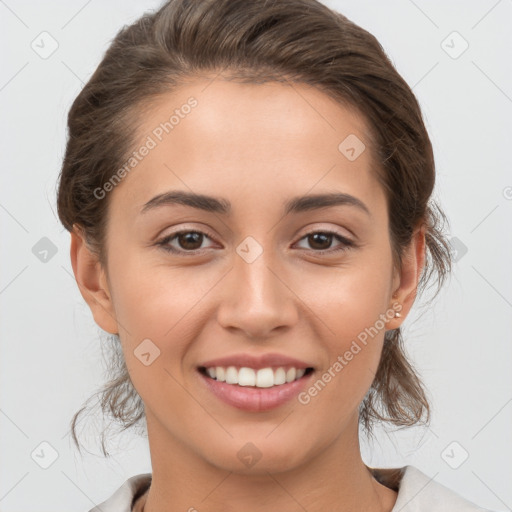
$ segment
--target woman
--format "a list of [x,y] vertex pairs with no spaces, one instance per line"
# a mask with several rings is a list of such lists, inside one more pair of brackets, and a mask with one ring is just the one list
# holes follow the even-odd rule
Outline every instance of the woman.
[[431,199],[435,178],[432,148],[416,98],[371,34],[314,0],[172,0],[119,32],[98,68],[74,102],[68,117],[69,137],[58,189],[58,213],[71,235],[71,258],[76,280],[98,326],[112,334],[122,361],[119,374],[105,387],[103,405],[127,427],[146,422],[153,472],[133,477],[96,509],[105,512],[323,510],[397,511],[402,510],[482,510],[413,467],[371,469],[361,460],[358,426],[370,434],[375,420],[408,427],[429,420],[429,407],[422,384],[404,355],[400,328],[419,293],[434,276],[440,288],[451,267],[449,246],[440,226],[445,216]]

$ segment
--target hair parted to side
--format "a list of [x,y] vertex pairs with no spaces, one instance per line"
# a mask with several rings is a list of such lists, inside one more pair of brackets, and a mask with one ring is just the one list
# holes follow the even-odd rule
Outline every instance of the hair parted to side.
[[[426,225],[426,261],[419,285],[419,295],[433,281],[439,292],[452,267],[450,247],[443,229],[448,220],[442,210],[431,197],[435,181],[435,167],[432,147],[416,96],[395,68],[374,36],[339,13],[314,0],[169,0],[155,12],[145,14],[130,26],[123,27],[112,42],[95,72],[74,101],[68,116],[68,141],[58,184],[57,201],[59,218],[69,232],[78,227],[84,231],[88,243],[106,269],[105,230],[109,200],[95,197],[94,190],[103,186],[121,166],[131,152],[141,112],[155,97],[169,92],[195,78],[223,73],[223,77],[248,83],[276,81],[307,84],[318,88],[345,106],[354,108],[363,115],[370,129],[372,142],[373,169],[386,194],[394,263],[399,270],[403,251],[410,242],[414,229],[421,224]],[[387,332],[377,374],[359,410],[361,424],[370,436],[374,421],[384,421],[400,427],[430,422],[430,407],[422,384],[405,354],[401,332],[399,328]],[[110,380],[99,390],[101,408],[125,430],[144,422],[144,406],[130,379],[118,338],[114,334],[109,365]],[[84,407],[72,418],[71,429],[74,441],[80,452],[76,431],[78,416],[84,411]],[[103,455],[109,456],[105,449],[105,429],[102,434]]]

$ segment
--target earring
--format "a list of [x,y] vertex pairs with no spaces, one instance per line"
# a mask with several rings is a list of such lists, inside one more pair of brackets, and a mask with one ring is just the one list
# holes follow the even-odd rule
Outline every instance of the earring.
[[[403,316],[397,311],[395,311],[394,317],[397,318]],[[396,291],[395,294],[394,293],[393,297],[394,299],[397,295]],[[399,304],[398,302],[397,304]]]

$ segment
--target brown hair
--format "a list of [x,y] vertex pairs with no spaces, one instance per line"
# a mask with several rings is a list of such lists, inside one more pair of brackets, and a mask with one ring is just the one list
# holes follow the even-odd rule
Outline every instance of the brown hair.
[[[108,181],[133,149],[140,116],[151,100],[197,77],[227,71],[228,78],[249,83],[284,81],[307,84],[319,88],[337,101],[360,112],[370,126],[375,173],[385,191],[390,222],[389,231],[395,266],[400,269],[402,252],[410,242],[413,231],[422,223],[426,225],[426,260],[418,291],[423,292],[434,276],[439,291],[452,266],[449,244],[442,229],[447,220],[443,212],[431,198],[435,180],[433,151],[418,102],[411,89],[397,71],[374,36],[339,13],[314,0],[170,0],[153,13],[147,13],[131,25],[123,27],[116,36],[93,75],[73,103],[68,116],[68,140],[58,187],[58,214],[66,229],[83,228],[88,243],[106,269],[105,239],[108,199],[98,199],[93,192]],[[423,386],[404,351],[402,334],[399,328],[386,332],[380,364],[373,383],[360,407],[360,422],[370,435],[374,420],[386,421],[398,426],[409,426],[430,418],[430,410]],[[144,406],[130,379],[118,340],[116,334],[111,338],[113,353],[109,359],[109,380],[100,390],[102,408],[125,429],[139,425],[144,418]],[[73,416],[71,427],[74,441],[80,451],[75,428],[84,407]],[[103,430],[103,454],[109,456],[105,450]]]

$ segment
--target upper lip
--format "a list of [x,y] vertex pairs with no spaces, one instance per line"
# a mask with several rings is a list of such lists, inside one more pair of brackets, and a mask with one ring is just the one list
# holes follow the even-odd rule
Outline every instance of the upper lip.
[[298,369],[304,368],[304,369],[312,367],[312,365],[298,359],[281,354],[275,353],[268,353],[256,356],[245,353],[241,353],[205,361],[198,366],[207,368],[216,366],[225,367],[233,366],[238,367],[247,367],[255,369],[259,369],[269,367],[294,367]]

